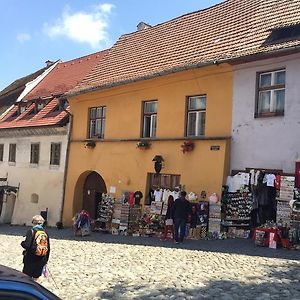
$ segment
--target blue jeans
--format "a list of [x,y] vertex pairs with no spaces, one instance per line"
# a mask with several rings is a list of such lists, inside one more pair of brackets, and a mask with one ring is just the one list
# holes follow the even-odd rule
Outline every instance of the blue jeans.
[[175,228],[175,241],[178,242],[183,242],[184,237],[185,235],[186,225],[186,221],[185,219],[181,219],[175,218],[174,222]]

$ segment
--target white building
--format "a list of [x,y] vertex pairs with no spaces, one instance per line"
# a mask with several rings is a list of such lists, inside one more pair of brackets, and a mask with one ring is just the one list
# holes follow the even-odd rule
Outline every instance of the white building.
[[0,182],[3,186],[0,190],[3,196],[0,200],[0,223],[22,224],[31,225],[32,215],[46,213],[48,225],[53,226],[61,220],[67,162],[70,113],[64,95],[86,76],[107,51],[103,51],[66,62],[58,62],[46,76],[41,80],[27,93],[23,93],[19,96],[14,105],[3,114],[0,123]]
[[300,159],[300,140],[298,136],[300,131],[300,53],[277,57],[241,64],[234,67],[233,111],[232,124],[232,137],[231,170],[244,170],[245,168],[256,169],[267,169],[282,170],[283,173],[295,173],[295,162]]

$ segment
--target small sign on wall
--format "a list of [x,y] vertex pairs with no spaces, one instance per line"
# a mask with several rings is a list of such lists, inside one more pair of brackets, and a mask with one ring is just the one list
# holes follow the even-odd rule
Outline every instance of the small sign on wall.
[[111,186],[109,190],[109,193],[116,193],[116,187],[112,186]]
[[219,151],[220,150],[220,146],[218,145],[214,145],[210,147],[210,150],[213,151]]

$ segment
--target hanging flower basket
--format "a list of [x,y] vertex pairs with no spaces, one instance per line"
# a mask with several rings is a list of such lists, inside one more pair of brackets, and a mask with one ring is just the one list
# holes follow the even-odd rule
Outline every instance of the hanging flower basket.
[[96,146],[96,145],[95,141],[91,140],[86,140],[85,144],[85,148],[92,149]]
[[181,146],[183,153],[193,151],[193,150],[195,146],[194,142],[192,141],[185,141]]
[[145,141],[141,141],[137,143],[137,148],[142,149],[149,149],[151,144],[149,142]]

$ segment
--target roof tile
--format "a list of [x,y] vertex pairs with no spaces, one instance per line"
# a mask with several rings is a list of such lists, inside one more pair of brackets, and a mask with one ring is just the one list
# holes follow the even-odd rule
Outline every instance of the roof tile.
[[208,64],[218,60],[226,60],[300,45],[300,40],[282,44],[264,46],[263,43],[269,35],[272,28],[300,23],[300,0],[228,0],[207,9],[196,11],[146,29],[121,36],[109,51],[102,61],[89,75],[68,94],[74,94],[86,91],[153,77],[165,73],[196,66],[200,64]]
[[[70,61],[58,63],[56,67],[30,92],[26,95],[22,102],[15,105],[0,121],[0,129],[7,128],[35,127],[40,126],[46,126],[59,125],[66,122],[69,114],[64,110],[52,111],[60,103],[56,96],[60,96],[67,92],[78,84],[100,61],[107,51],[107,50],[96,53],[79,58]],[[38,112],[31,114],[30,113],[35,107],[34,100],[38,100],[44,103],[48,104]],[[18,105],[25,105],[29,102],[26,108],[22,113],[15,116],[15,114],[19,109]]]

